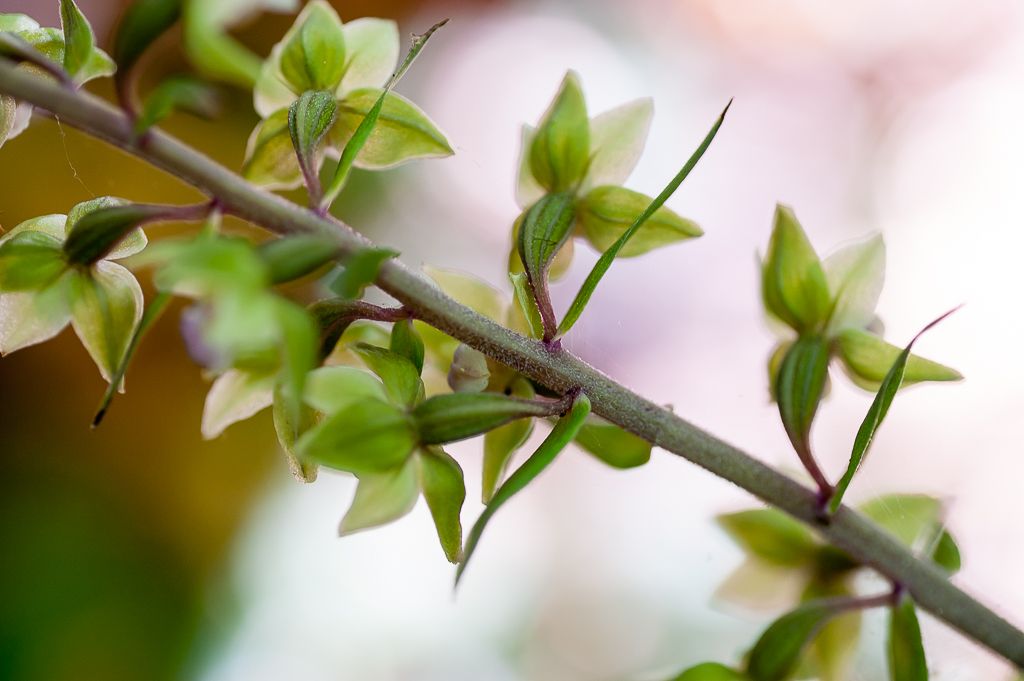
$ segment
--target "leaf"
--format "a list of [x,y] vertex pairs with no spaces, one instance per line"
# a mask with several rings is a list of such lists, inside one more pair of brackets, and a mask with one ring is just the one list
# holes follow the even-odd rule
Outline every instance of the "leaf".
[[447,383],[454,393],[480,393],[486,389],[490,380],[490,372],[487,358],[484,354],[469,346],[461,344],[455,350],[447,376]]
[[[107,197],[91,201],[86,205],[78,204],[69,216],[67,237],[62,248],[70,264],[91,265],[102,258],[123,257],[137,252],[146,246],[146,237],[138,228],[142,223],[171,218],[175,207],[158,205],[126,203]],[[131,242],[126,241],[131,234]]]
[[61,249],[60,242],[52,236],[43,232],[31,230],[18,233],[0,242],[0,292],[13,292],[43,289],[55,282],[67,268]]
[[179,20],[182,9],[182,0],[136,0],[128,8],[120,21],[114,38],[113,57],[118,66],[117,80],[125,79],[135,63],[151,44]]
[[888,657],[891,681],[927,681],[929,676],[920,629],[913,601],[908,597],[903,597],[890,611],[888,639]]
[[[859,640],[863,616],[859,610],[851,610],[837,615],[831,619],[821,628],[806,655],[821,681],[843,681],[849,677],[849,668]],[[801,597],[802,602],[806,602],[828,598],[853,598],[855,595],[847,580],[841,578],[825,579],[816,575],[809,583]]]
[[220,109],[220,98],[216,89],[203,82],[189,76],[173,76],[160,83],[148,96],[136,120],[134,128],[137,135],[141,135],[176,111],[183,111],[205,119],[213,118]]
[[218,236],[200,237],[188,241],[162,242],[148,249],[142,258],[145,263],[153,262],[162,265],[154,278],[156,283],[161,290],[171,290],[180,295],[201,298],[241,291],[251,294],[262,294],[269,282],[267,267],[251,244],[243,238]]
[[314,0],[304,8],[283,40],[280,55],[279,68],[284,79],[297,94],[312,90],[335,90],[341,81],[345,66],[345,46],[341,20],[331,6],[322,0]]
[[254,184],[269,189],[292,189],[301,185],[303,177],[292,143],[288,123],[289,109],[285,108],[274,113],[259,123],[249,137],[242,172],[244,178]]
[[829,502],[828,511],[833,514],[839,509],[844,495],[868,452],[877,430],[885,418],[898,390],[901,386],[911,350],[914,344],[923,334],[954,312],[955,309],[944,314],[927,325],[912,339],[900,354],[883,380],[880,388],[861,425],[855,438],[853,448],[847,470],[837,484]]
[[233,369],[225,372],[216,379],[207,394],[203,410],[201,430],[203,438],[209,440],[218,437],[228,426],[251,417],[273,404],[276,370],[252,371]]
[[762,271],[762,296],[767,310],[799,333],[819,331],[827,321],[831,300],[825,273],[820,260],[810,243],[804,231],[789,207],[779,204],[776,207],[773,229]]
[[533,175],[540,185],[550,192],[564,192],[574,189],[582,180],[586,172],[590,151],[590,130],[586,105],[577,74],[569,70],[564,78],[557,94],[538,125],[530,147],[530,167]]
[[493,515],[507,502],[537,477],[576,436],[590,411],[591,405],[586,395],[580,394],[575,399],[569,412],[560,419],[537,449],[497,490],[469,533],[461,561],[456,572],[455,582],[457,586],[478,544],[483,532]]
[[332,92],[320,90],[308,90],[289,106],[288,120],[289,134],[302,172],[314,204],[320,200],[320,185],[318,175],[322,143],[334,122],[337,112],[337,103]]
[[580,430],[575,441],[580,447],[613,468],[626,469],[644,465],[650,460],[652,445],[645,440],[598,417],[592,415]]
[[319,368],[309,373],[304,399],[314,409],[328,415],[337,413],[362,399],[372,399],[386,402],[387,396],[380,380],[365,370],[346,366],[328,366]]
[[73,0],[60,0],[60,8],[61,22],[65,40],[65,47],[63,59],[63,67],[70,75],[74,76],[78,74],[88,61],[95,47],[95,38],[90,24]]
[[427,444],[443,444],[457,441],[480,435],[512,421],[529,417],[545,417],[557,414],[565,407],[561,402],[547,402],[531,401],[495,393],[449,393],[432,397],[419,404],[412,412],[420,434],[421,441]]
[[[346,182],[351,169],[370,138],[381,116],[392,89],[412,64],[433,33],[448,21],[445,20],[434,25],[423,35],[414,35],[410,48],[403,62],[385,83],[371,108],[369,108],[344,145],[334,175],[327,192],[325,206],[329,206],[340,193]],[[429,122],[423,115],[422,120]]]
[[301,482],[310,483],[315,481],[318,471],[318,467],[315,463],[301,461],[296,452],[296,445],[299,437],[315,425],[317,421],[316,415],[311,407],[303,405],[296,419],[288,402],[279,385],[274,391],[272,414],[275,430],[279,444],[285,455],[290,472],[294,478]]
[[785,567],[798,567],[807,565],[814,559],[819,546],[810,531],[797,521],[774,509],[757,509],[716,516],[716,520],[723,529],[740,547],[751,555],[770,564]]
[[603,185],[622,185],[633,171],[644,149],[653,113],[653,99],[641,98],[624,104],[590,119],[590,140],[591,156],[583,186],[584,190]]
[[[489,503],[497,487],[505,478],[507,467],[516,451],[524,445],[529,438],[534,428],[534,418],[516,420],[487,432],[484,437],[481,496],[484,504]],[[524,378],[519,377],[510,384],[511,395],[528,400],[536,396],[532,384]]]
[[962,564],[960,551],[956,542],[950,533],[943,529],[940,533],[931,555],[932,560],[938,565],[952,575],[959,571]]
[[[603,252],[613,245],[651,203],[652,199],[638,192],[615,186],[600,186],[590,191],[580,199],[578,206],[578,216],[587,239],[596,249]],[[658,248],[684,240],[701,236],[703,232],[694,222],[684,219],[666,207],[662,207],[653,214],[627,245],[619,251],[617,257],[634,257]]]
[[342,520],[339,529],[339,536],[345,536],[358,531],[384,525],[405,516],[412,510],[419,496],[419,482],[417,478],[417,462],[410,457],[405,463],[391,470],[379,473],[369,473],[361,475],[352,504]]
[[132,273],[116,263],[101,260],[87,273],[80,274],[74,281],[72,305],[72,326],[105,380],[110,381],[126,353],[135,329],[142,316],[143,300],[142,290]]
[[281,349],[282,370],[281,377],[282,398],[287,406],[289,416],[295,421],[299,420],[306,378],[309,372],[313,370],[317,363],[319,346],[318,330],[310,315],[301,307],[285,299],[274,297],[276,322],[280,331],[279,341]]
[[530,337],[537,339],[543,338],[543,323],[535,300],[531,294],[525,272],[510,273],[509,277],[512,284],[517,307],[527,327]]
[[[72,207],[63,226],[66,232],[72,231],[81,218],[92,212],[100,209],[126,205],[126,200],[109,196],[103,196],[79,203]],[[137,254],[147,247],[148,241],[144,232],[139,229],[130,231],[110,249],[104,258],[110,260],[118,260]]]
[[408,358],[390,350],[359,342],[354,349],[368,367],[379,376],[391,401],[402,406],[411,407],[423,398],[424,388],[417,369]]
[[814,601],[802,605],[774,621],[764,632],[751,650],[747,664],[747,672],[753,681],[783,681],[795,670],[801,655],[810,641],[833,615],[837,612],[836,607],[828,601]]
[[344,259],[343,266],[328,284],[328,288],[337,295],[346,299],[353,299],[361,297],[365,288],[375,281],[384,262],[398,256],[398,252],[385,248],[366,247],[350,254]]
[[[385,92],[378,88],[360,88],[347,93],[339,102],[339,112],[337,122],[331,133],[331,146],[344,149],[355,136],[363,120],[368,117],[380,98],[384,97],[379,114],[364,143],[352,162],[355,167],[377,170],[390,168],[411,160],[425,158],[438,158],[451,155],[453,151],[445,136],[421,109],[395,92]],[[336,178],[331,187],[337,183]]]
[[302,461],[310,461],[355,474],[382,473],[402,464],[417,445],[416,432],[412,421],[402,409],[376,399],[368,398],[354,403],[333,415],[301,436],[296,445],[296,451]]
[[337,239],[330,236],[311,234],[300,234],[266,241],[259,246],[259,255],[266,265],[271,284],[281,284],[303,277],[317,270],[338,257],[339,247]]
[[97,427],[104,417],[115,394],[117,386],[121,385],[131,360],[144,335],[152,325],[162,314],[171,299],[170,294],[160,291],[144,309],[142,316],[135,330],[123,359],[118,366],[106,391],[102,398],[99,406],[91,424],[93,428]]
[[672,678],[670,681],[748,681],[748,677],[740,672],[734,670],[721,664],[712,662],[697,665],[687,670]]
[[851,245],[826,258],[823,266],[833,301],[826,332],[829,338],[846,329],[862,329],[868,326],[873,319],[884,281],[886,253],[884,242],[880,234]]
[[429,447],[422,450],[418,456],[420,480],[423,493],[431,512],[442,548],[448,560],[452,563],[458,563],[461,554],[462,530],[460,515],[466,495],[463,472],[458,463],[439,447]]
[[789,349],[780,367],[774,391],[783,425],[795,449],[803,461],[810,457],[810,433],[814,418],[824,392],[828,376],[829,350],[827,342],[817,335],[798,339]]
[[730,101],[718,118],[702,142],[677,174],[643,212],[612,246],[604,251],[588,275],[559,326],[558,335],[566,334],[580,317],[600,281],[622,249],[626,246],[632,237],[655,212],[660,209],[682,183],[699,161],[713,140],[721,126],[731,103]]
[[[877,392],[885,378],[902,353],[900,348],[889,344],[868,331],[848,329],[837,337],[839,355],[848,374],[861,387]],[[907,358],[901,386],[926,381],[960,381],[963,377],[957,370],[912,354]]]
[[543,324],[545,340],[554,337],[556,324],[548,287],[548,273],[550,265],[561,248],[571,237],[575,219],[575,209],[573,196],[566,193],[546,195],[523,213],[519,220],[517,248]]
[[425,352],[424,343],[414,328],[411,319],[393,322],[390,340],[390,351],[406,358],[411,362],[419,375],[423,371]]

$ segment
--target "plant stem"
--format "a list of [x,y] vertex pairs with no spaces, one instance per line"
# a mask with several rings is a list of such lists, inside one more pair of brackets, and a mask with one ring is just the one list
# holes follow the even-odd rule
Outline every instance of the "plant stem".
[[[841,507],[828,524],[820,522],[818,494],[619,384],[566,351],[521,336],[453,301],[419,274],[392,259],[383,263],[376,283],[420,319],[556,391],[582,390],[590,399],[597,414],[656,445],[685,458],[812,526],[834,545],[906,589],[922,608],[1020,667],[1024,667],[1024,633],[952,584],[938,567],[915,556],[895,538],[848,507]],[[137,155],[205,192],[226,210],[279,234],[313,233],[334,235],[343,256],[373,244],[338,220],[320,216],[269,192],[260,190],[207,157],[154,128],[142,143],[136,140],[130,120],[120,111],[88,93],[67,90],[50,80],[16,69],[10,61],[0,59],[0,91],[60,117],[63,121]]]

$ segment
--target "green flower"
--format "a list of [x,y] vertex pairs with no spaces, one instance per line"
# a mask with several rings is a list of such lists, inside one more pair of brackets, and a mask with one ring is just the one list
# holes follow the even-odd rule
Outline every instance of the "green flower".
[[69,265],[63,248],[67,234],[81,217],[99,208],[116,204],[119,200],[105,197],[76,205],[68,215],[47,215],[21,223],[0,238],[0,354],[6,354],[47,340],[55,336],[70,323],[105,379],[109,382],[127,349],[133,332],[142,314],[143,293],[134,275],[116,261],[140,252],[148,243],[141,229],[133,230],[102,258],[89,266]]
[[[271,188],[295,188],[302,184],[302,174],[292,144],[288,124],[288,107],[306,91],[329,92],[337,101],[337,115],[326,137],[323,153],[317,161],[318,168],[323,155],[337,158],[363,118],[381,95],[383,86],[397,66],[399,54],[399,37],[394,21],[375,18],[363,18],[344,24],[332,8],[321,0],[315,0],[305,7],[290,30],[274,48],[262,68],[254,92],[254,107],[263,119],[250,136],[243,173],[250,181]],[[402,96],[389,91],[375,129],[354,163],[358,167],[376,170],[389,168],[413,159],[448,156],[453,153],[447,139],[421,110]]]
[[[78,62],[66,58],[66,45],[64,31],[56,28],[41,27],[35,20],[23,14],[0,14],[0,32],[10,32],[39,51],[42,56],[67,69],[75,83],[81,85],[93,79],[112,75],[117,67],[106,53],[91,44],[92,35],[86,24],[81,30],[79,40],[87,40],[91,43],[84,45],[83,58]],[[30,104],[18,102],[8,95],[0,95],[0,145],[22,133],[29,125],[32,109]],[[46,73],[37,66],[25,63],[20,67],[41,73]]]

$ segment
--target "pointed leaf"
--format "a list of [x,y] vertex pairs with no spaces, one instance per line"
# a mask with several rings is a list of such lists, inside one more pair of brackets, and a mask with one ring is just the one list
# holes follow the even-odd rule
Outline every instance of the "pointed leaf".
[[72,307],[72,324],[76,333],[98,367],[104,379],[110,381],[126,353],[135,328],[142,316],[143,302],[142,290],[134,276],[126,268],[111,262],[99,261],[90,272],[75,279]]
[[220,109],[220,98],[217,91],[210,85],[189,76],[175,76],[163,81],[148,95],[135,123],[134,130],[140,135],[161,122],[175,111],[183,111],[205,119],[213,118]]
[[470,531],[463,554],[462,560],[457,569],[455,580],[456,586],[464,572],[486,526],[497,510],[535,479],[577,435],[590,411],[591,404],[586,395],[580,394],[575,399],[569,412],[560,419],[537,449],[498,489]]
[[[128,204],[125,200],[110,196],[102,196],[75,205],[71,209],[64,224],[65,232],[70,233],[81,219],[92,212],[106,208],[122,206]],[[105,255],[105,259],[114,260],[122,259],[141,252],[147,245],[147,238],[142,229],[128,231],[126,235],[114,244]]]
[[828,316],[831,299],[825,274],[820,260],[791,209],[780,204],[776,208],[773,229],[762,271],[762,294],[767,310],[799,333],[816,331],[823,327]]
[[838,613],[834,603],[829,601],[816,601],[804,604],[774,621],[761,636],[750,653],[747,664],[747,672],[753,681],[783,681],[795,670],[802,654],[807,646],[829,619]]
[[576,323],[593,294],[598,284],[617,256],[646,221],[654,215],[674,193],[696,165],[712,142],[723,122],[730,105],[730,101],[696,150],[677,174],[615,243],[604,251],[588,275],[559,326],[558,334],[563,335]]
[[816,335],[798,339],[789,349],[779,369],[774,391],[784,427],[795,449],[803,461],[810,456],[810,432],[817,409],[823,396],[828,376],[829,350],[827,342]]
[[337,103],[332,92],[321,90],[307,90],[289,106],[288,120],[289,132],[299,165],[314,203],[319,201],[320,187],[318,174],[322,143],[334,122],[337,112]]
[[509,277],[512,284],[517,306],[522,318],[526,322],[530,337],[538,339],[543,338],[543,323],[535,300],[530,289],[525,271],[519,273],[510,273]]
[[[813,641],[806,657],[814,673],[822,681],[843,681],[848,678],[850,664],[855,654],[860,635],[863,616],[859,610],[852,610],[833,617],[821,629]],[[802,603],[829,598],[852,598],[856,596],[846,579],[825,579],[816,575],[808,585],[801,597]]]
[[88,206],[77,205],[68,216],[68,235],[62,248],[69,262],[81,265],[91,265],[102,258],[121,257],[137,252],[146,245],[146,236],[138,229],[141,224],[163,219],[172,219],[176,207],[171,206],[127,203],[106,197],[91,201]]
[[932,561],[951,574],[954,574],[960,570],[962,564],[960,550],[955,540],[949,532],[943,529],[940,533],[931,555]]
[[590,136],[591,158],[582,189],[606,185],[622,185],[633,171],[644,149],[653,113],[653,99],[641,98],[624,104],[594,117],[590,122]]
[[339,535],[344,536],[362,530],[384,525],[405,516],[412,510],[419,496],[419,482],[417,478],[417,465],[414,458],[409,458],[405,463],[387,471],[360,475],[359,483],[351,506],[342,520],[339,529]]
[[810,531],[803,525],[781,512],[774,509],[759,509],[720,515],[716,518],[717,522],[741,548],[753,556],[770,564],[786,567],[795,567],[807,565],[814,559],[819,546]]
[[[861,387],[877,392],[888,373],[902,354],[901,349],[887,343],[868,331],[853,329],[848,329],[838,336],[838,346],[840,357],[847,372]],[[903,374],[902,386],[925,381],[957,381],[963,378],[959,372],[941,364],[910,354],[907,359]]]
[[338,239],[329,236],[306,234],[285,237],[264,242],[259,248],[259,255],[266,264],[270,278],[270,282],[275,285],[295,280],[312,273],[337,258],[339,250]]
[[410,361],[418,373],[422,373],[424,364],[425,350],[423,341],[413,326],[411,319],[394,322],[390,340],[390,351],[404,357]]
[[590,130],[586,105],[577,74],[571,71],[566,74],[555,98],[538,125],[530,149],[530,168],[535,179],[550,192],[564,192],[575,188],[582,180],[586,172],[590,151]]
[[604,463],[615,468],[626,469],[644,465],[650,460],[652,445],[641,438],[599,417],[591,416],[581,429],[575,441],[578,445]]
[[846,329],[864,329],[872,322],[884,281],[886,252],[884,242],[880,234],[863,241],[850,245],[827,258],[823,265],[830,291],[833,297],[832,307],[826,332],[830,337]]
[[272,412],[275,429],[279,444],[286,457],[290,473],[298,481],[308,483],[315,481],[318,471],[317,463],[300,460],[296,452],[296,445],[298,440],[302,435],[316,424],[316,415],[311,407],[303,405],[296,419],[282,389],[279,385],[274,391]]
[[258,372],[232,369],[220,375],[214,382],[207,394],[203,410],[201,431],[204,439],[212,439],[217,437],[229,426],[240,421],[248,419],[272,404],[276,374],[273,370]]
[[404,463],[417,444],[416,432],[412,421],[403,410],[380,400],[368,398],[354,403],[338,412],[304,434],[295,445],[301,461],[309,461],[359,475],[386,472]]
[[927,681],[929,674],[920,629],[913,601],[907,596],[891,609],[888,636],[888,657],[891,681]]
[[132,67],[139,58],[154,41],[178,21],[181,14],[182,0],[135,0],[125,12],[119,24],[114,38],[113,57],[118,66],[118,81],[126,78]]
[[424,391],[423,383],[414,364],[406,357],[390,350],[363,343],[359,343],[354,349],[372,371],[379,376],[391,401],[402,406],[411,407],[423,398]]
[[322,0],[314,0],[305,7],[282,42],[279,67],[284,79],[297,94],[310,90],[328,90],[333,92],[339,86],[345,67],[345,46],[342,22],[332,7]]
[[307,374],[315,368],[318,359],[319,341],[318,329],[311,317],[303,308],[287,300],[275,297],[275,317],[279,329],[282,370],[280,379],[282,396],[291,419],[296,422],[300,420],[300,413]]
[[418,456],[421,487],[434,521],[442,548],[450,562],[457,564],[460,558],[462,541],[462,529],[460,515],[466,495],[463,472],[459,464],[439,447],[429,447],[422,450]]
[[348,255],[342,267],[328,285],[329,289],[342,298],[353,299],[361,297],[365,288],[375,281],[384,262],[398,256],[398,252],[384,248],[375,248],[367,247]]
[[60,0],[60,8],[61,22],[65,40],[65,47],[63,61],[63,67],[70,75],[75,76],[87,63],[95,46],[95,38],[90,24],[73,0]]
[[517,248],[543,324],[545,340],[554,338],[557,322],[555,318],[548,287],[548,271],[556,255],[571,237],[575,219],[575,208],[573,196],[567,193],[547,194],[523,213],[519,220]]
[[927,325],[913,338],[899,355],[886,375],[856,435],[847,470],[837,484],[829,503],[829,513],[835,513],[841,504],[843,496],[851,483],[870,447],[876,432],[884,420],[902,382],[912,347],[920,336],[944,319],[955,310],[951,310]]
[[479,435],[517,419],[552,416],[564,409],[564,404],[557,401],[546,402],[530,401],[494,393],[452,393],[433,396],[414,408],[413,414],[423,442],[429,444],[442,444],[458,441]]

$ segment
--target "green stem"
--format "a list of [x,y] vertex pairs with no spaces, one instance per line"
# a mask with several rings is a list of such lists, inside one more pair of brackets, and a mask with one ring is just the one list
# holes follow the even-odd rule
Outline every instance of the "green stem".
[[[455,302],[417,273],[392,258],[382,265],[376,283],[420,319],[556,391],[582,390],[590,399],[597,414],[654,444],[682,457],[735,484],[768,503],[815,527],[829,542],[907,589],[922,608],[1020,667],[1024,667],[1024,633],[951,583],[939,567],[917,558],[895,538],[848,507],[841,507],[828,524],[821,523],[817,493],[659,406],[634,393],[566,351],[523,337]],[[142,142],[136,140],[130,120],[119,110],[88,93],[67,90],[53,81],[16,69],[8,60],[0,60],[0,91],[60,117],[62,121],[139,156],[215,198],[224,209],[279,234],[313,233],[334,235],[342,256],[373,244],[346,225],[324,217],[247,183],[244,179],[155,128]]]

